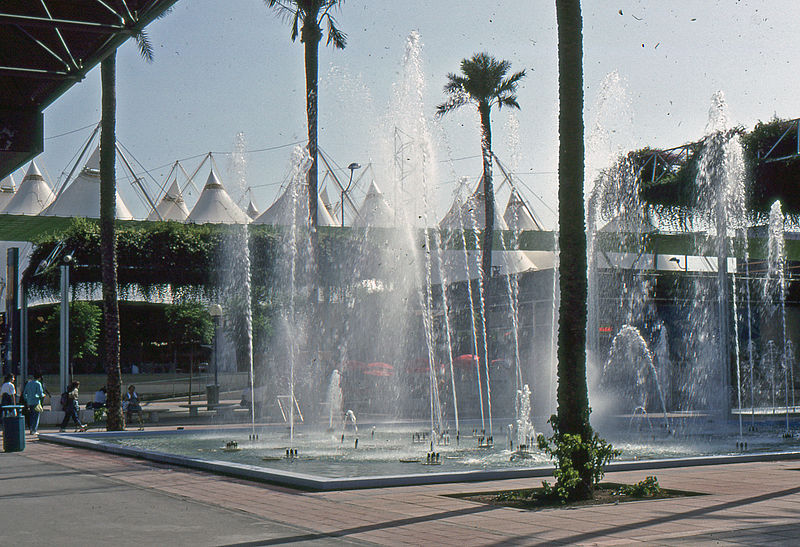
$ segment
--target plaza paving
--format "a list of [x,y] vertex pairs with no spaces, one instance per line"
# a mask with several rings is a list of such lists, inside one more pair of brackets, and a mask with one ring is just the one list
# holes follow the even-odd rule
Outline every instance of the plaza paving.
[[[800,461],[739,464],[657,470],[657,475],[663,487],[700,492],[708,495],[610,505],[546,510],[535,512],[489,506],[450,497],[446,494],[538,486],[539,479],[515,480],[331,492],[305,492],[42,442],[29,437],[24,453],[0,453],[0,545],[273,545],[297,543],[322,544],[438,545],[616,545],[633,544],[666,545],[800,545]],[[607,481],[634,482],[643,479],[647,471],[609,473]]]

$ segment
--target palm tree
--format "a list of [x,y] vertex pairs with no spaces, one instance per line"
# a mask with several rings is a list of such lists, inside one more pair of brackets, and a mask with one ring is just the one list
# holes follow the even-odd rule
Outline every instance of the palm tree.
[[[101,62],[101,73],[102,103],[100,144],[101,148],[100,167],[101,182],[100,186],[101,278],[103,300],[104,336],[107,400],[107,430],[112,431],[124,430],[124,420],[122,410],[122,390],[120,360],[120,325],[117,283],[117,256],[115,226],[116,210],[116,172],[115,168],[116,150],[116,49]],[[148,63],[153,61],[153,49],[144,31],[139,31],[134,36],[141,55]],[[168,9],[158,17],[168,14]]]
[[[560,298],[558,352],[558,431],[563,434],[580,435],[584,448],[592,438],[586,374],[587,272],[584,199],[584,134],[583,111],[582,30],[580,0],[557,0],[559,83],[559,197]],[[593,479],[587,450],[581,449],[570,455],[573,465],[581,474],[580,485],[572,497],[581,499],[592,496]]]
[[308,143],[308,152],[311,163],[308,176],[309,214],[311,226],[317,227],[318,173],[318,138],[318,83],[319,45],[324,33],[322,27],[327,26],[327,45],[333,44],[335,48],[344,49],[346,45],[346,35],[336,27],[336,22],[331,12],[342,4],[345,0],[265,0],[269,7],[275,9],[278,13],[291,21],[291,38],[294,42],[299,35],[304,47],[306,86],[306,100]]
[[[481,244],[481,268],[485,286],[484,301],[489,302],[488,290],[492,267],[492,255],[495,223],[494,194],[492,178],[491,109],[495,105],[500,109],[504,106],[520,109],[516,94],[519,81],[525,76],[525,69],[506,77],[511,67],[510,61],[498,60],[487,53],[476,53],[470,59],[461,60],[461,75],[451,73],[447,75],[448,82],[444,85],[444,92],[448,96],[447,101],[437,106],[437,116],[441,117],[447,113],[467,104],[474,104],[479,112],[481,123],[481,145],[483,165],[484,203],[485,222]],[[480,310],[483,321],[483,334],[488,344],[488,335],[489,329],[485,310]],[[488,367],[488,358],[491,353],[487,350],[488,355],[482,356]]]

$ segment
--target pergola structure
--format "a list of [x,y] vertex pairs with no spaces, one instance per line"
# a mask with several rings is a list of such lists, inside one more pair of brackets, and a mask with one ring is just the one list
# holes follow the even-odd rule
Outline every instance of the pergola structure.
[[0,178],[4,177],[43,151],[43,110],[73,85],[78,82],[107,55],[173,5],[177,0],[3,0],[0,4]]

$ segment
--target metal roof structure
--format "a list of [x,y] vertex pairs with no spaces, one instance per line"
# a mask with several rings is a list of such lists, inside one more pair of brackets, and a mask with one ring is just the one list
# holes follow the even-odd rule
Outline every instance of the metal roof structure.
[[111,52],[174,4],[175,0],[3,0],[0,4],[0,179],[11,173],[43,150],[43,110],[73,85],[83,79],[89,71]]

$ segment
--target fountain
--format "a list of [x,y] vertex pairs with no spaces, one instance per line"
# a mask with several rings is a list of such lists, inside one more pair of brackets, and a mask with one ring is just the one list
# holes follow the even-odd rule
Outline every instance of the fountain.
[[[480,186],[459,185],[453,208],[437,226],[434,193],[438,180],[432,135],[422,98],[424,85],[419,34],[410,35],[386,130],[396,153],[385,176],[389,215],[368,223],[354,210],[353,227],[312,229],[308,224],[307,152],[295,149],[292,174],[281,201],[284,213],[268,232],[275,242],[275,255],[264,272],[250,265],[247,228],[232,233],[230,246],[239,252],[230,269],[236,273],[225,296],[250,332],[241,342],[240,365],[249,370],[252,420],[247,441],[234,429],[137,435],[93,435],[113,451],[151,457],[153,453],[170,453],[184,464],[314,488],[368,486],[528,476],[548,473],[548,458],[531,444],[536,431],[546,431],[552,389],[556,278],[538,272],[514,271],[500,259],[505,275],[482,279],[474,246],[480,242]],[[693,256],[658,257],[647,244],[649,236],[666,223],[641,201],[641,181],[634,158],[627,157],[600,173],[588,206],[590,299],[589,344],[593,417],[601,434],[621,449],[626,460],[679,459],[657,465],[682,465],[680,458],[714,455],[739,461],[753,453],[797,449],[788,420],[794,371],[785,326],[785,254],[781,249],[783,218],[778,207],[771,222],[770,268],[762,298],[772,306],[755,314],[780,313],[773,341],[753,336],[748,268],[744,245],[743,165],[737,139],[725,121],[722,95],[714,97],[708,133],[697,158],[698,205],[685,226],[706,234]],[[785,411],[785,439],[776,437],[774,425],[759,419],[759,431],[739,431],[734,447],[731,416],[749,413],[756,424],[756,406],[766,403],[775,411],[780,393]],[[273,330],[268,345],[253,344],[253,312],[269,311]],[[495,354],[482,363],[477,356],[490,335],[496,337]],[[499,331],[486,333],[485,314],[507,319]],[[495,442],[493,422],[509,424],[506,442]],[[514,256],[521,234],[514,228],[510,245],[498,251]],[[673,259],[680,265],[666,274],[658,266]],[[751,409],[741,407],[749,387]],[[244,139],[237,139],[237,149],[244,158]]]

